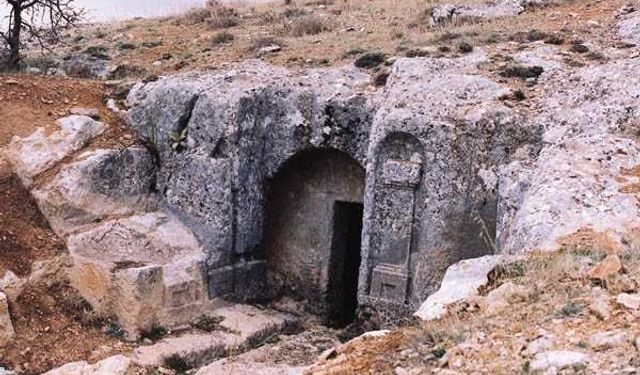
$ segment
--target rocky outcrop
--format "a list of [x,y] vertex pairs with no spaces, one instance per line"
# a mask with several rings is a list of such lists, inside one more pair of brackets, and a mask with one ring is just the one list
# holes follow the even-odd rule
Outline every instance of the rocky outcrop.
[[544,146],[537,159],[517,161],[501,168],[498,244],[502,252],[522,253],[534,250],[554,250],[571,240],[570,236],[580,231],[592,231],[598,236],[609,236],[619,249],[634,243],[633,233],[640,213],[637,203],[638,168],[640,168],[639,145],[635,138],[638,131],[637,122],[640,117],[638,110],[637,75],[640,71],[640,59],[631,59],[578,70],[574,73],[564,72],[544,80],[548,94],[539,103],[539,114],[531,121],[544,127]]
[[15,137],[5,150],[4,155],[25,185],[30,186],[34,177],[48,169],[73,152],[77,151],[84,147],[94,138],[103,133],[106,128],[104,124],[94,121],[90,117],[74,115],[57,120],[57,124],[60,129],[48,135],[43,127],[28,137],[24,138]]

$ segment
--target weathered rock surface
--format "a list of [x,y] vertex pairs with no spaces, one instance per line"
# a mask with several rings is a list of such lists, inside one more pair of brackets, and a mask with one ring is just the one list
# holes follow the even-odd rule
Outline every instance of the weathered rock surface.
[[3,347],[9,344],[11,340],[15,335],[15,333],[9,311],[9,308],[7,296],[4,293],[0,292],[0,347]]
[[640,43],[640,12],[635,11],[624,18],[618,25],[618,34],[623,42],[635,45]]
[[446,309],[448,305],[452,304],[477,295],[479,289],[488,283],[488,276],[490,272],[500,265],[505,263],[506,259],[502,256],[496,256],[490,255],[484,257],[466,260],[459,262],[448,268],[444,276],[440,289],[429,297],[414,315],[424,320],[434,320],[443,317],[446,313]]
[[43,127],[26,138],[15,137],[5,150],[4,155],[25,185],[30,186],[34,177],[46,170],[73,152],[77,151],[87,145],[92,139],[101,134],[107,127],[103,124],[85,116],[70,116],[58,120],[57,123],[60,129],[47,136]]
[[429,21],[431,26],[444,26],[450,24],[458,24],[466,22],[471,22],[483,19],[490,19],[494,18],[516,16],[523,12],[528,7],[545,5],[560,1],[546,0],[498,0],[496,1],[474,2],[458,4],[442,4],[432,8],[429,11],[430,18]]
[[580,230],[588,230],[598,233],[605,233],[623,250],[625,239],[637,224],[638,211],[637,192],[633,187],[637,184],[640,146],[632,135],[637,133],[637,121],[640,117],[637,73],[640,73],[640,59],[630,59],[577,70],[575,73],[563,72],[543,78],[549,95],[540,100],[540,114],[532,121],[544,127],[544,147],[535,161],[517,161],[501,170],[501,210],[498,229],[498,248],[507,253],[522,253],[534,250],[553,250],[559,248],[564,239]]
[[531,371],[540,372],[553,368],[557,370],[565,369],[565,368],[577,366],[586,366],[588,363],[588,357],[585,353],[569,351],[550,351],[546,352],[540,353],[530,362],[529,368]]
[[140,347],[134,351],[133,358],[134,363],[144,367],[150,367],[162,365],[165,358],[178,353],[189,365],[196,367],[226,356],[232,352],[236,354],[250,349],[272,334],[280,332],[294,322],[288,317],[271,311],[267,311],[244,305],[235,305],[217,309],[213,313],[223,318],[221,325],[224,330],[207,333],[193,333],[174,338],[166,338],[152,345]]
[[65,365],[47,372],[43,375],[132,375],[136,374],[135,368],[132,364],[130,359],[122,355],[115,356],[105,359],[93,365],[91,365],[84,361],[71,363]]
[[119,323],[131,338],[135,338],[138,329],[148,329],[157,324],[169,327],[186,323],[203,313],[208,304],[202,272],[204,253],[199,243],[190,231],[176,220],[159,211],[106,222],[88,231],[70,236],[68,240],[68,246],[73,264],[69,272],[71,283],[98,312],[108,316],[115,315]]
[[54,179],[32,192],[40,209],[48,220],[54,231],[63,237],[103,221],[156,209],[156,200],[151,191],[156,172],[151,155],[143,148],[132,147],[122,150],[98,150],[83,154],[74,162],[63,167]]
[[548,45],[540,45],[542,46],[537,46],[530,50],[526,50],[516,53],[513,57],[516,62],[525,66],[539,66],[544,69],[542,76],[548,73],[564,67],[564,56],[560,55],[560,50],[556,47]]

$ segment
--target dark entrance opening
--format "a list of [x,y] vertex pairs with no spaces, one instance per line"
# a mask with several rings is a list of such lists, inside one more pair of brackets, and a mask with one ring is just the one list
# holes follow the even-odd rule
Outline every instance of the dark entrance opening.
[[336,201],[333,207],[333,231],[329,267],[329,278],[327,291],[328,323],[336,327],[343,327],[350,323],[354,320],[358,304],[357,296],[358,288],[359,271],[361,260],[361,240],[363,216],[363,204],[350,202]]

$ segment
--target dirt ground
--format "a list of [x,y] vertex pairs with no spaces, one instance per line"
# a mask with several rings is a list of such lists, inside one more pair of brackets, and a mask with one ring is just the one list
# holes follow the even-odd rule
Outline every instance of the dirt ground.
[[[26,287],[17,300],[10,303],[10,311],[17,337],[8,348],[0,349],[0,366],[6,365],[25,374],[38,374],[68,362],[91,359],[95,360],[127,350],[128,346],[106,333],[105,322],[93,319],[87,306],[77,294],[65,281],[63,275],[48,275]],[[107,122],[115,124],[105,139],[99,140],[97,144],[118,140],[120,122],[107,114],[103,104],[104,86],[100,83],[59,78],[28,76],[0,76],[0,147],[8,143],[13,135],[24,136],[30,134],[38,127],[53,129],[57,118],[66,114],[71,107],[100,108],[103,112]],[[64,262],[65,243],[53,233],[28,192],[4,162],[0,162],[0,276],[10,270],[23,279],[30,275],[36,262]]]

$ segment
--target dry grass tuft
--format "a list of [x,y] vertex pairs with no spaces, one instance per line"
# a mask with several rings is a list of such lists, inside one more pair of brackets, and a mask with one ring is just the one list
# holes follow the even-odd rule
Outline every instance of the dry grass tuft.
[[316,35],[327,31],[331,31],[333,27],[323,17],[315,16],[304,16],[296,19],[290,24],[285,25],[285,29],[286,33],[293,36],[300,37],[307,35]]

